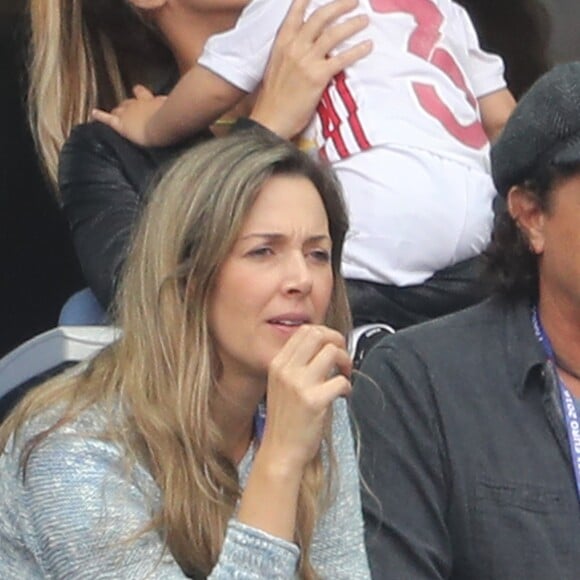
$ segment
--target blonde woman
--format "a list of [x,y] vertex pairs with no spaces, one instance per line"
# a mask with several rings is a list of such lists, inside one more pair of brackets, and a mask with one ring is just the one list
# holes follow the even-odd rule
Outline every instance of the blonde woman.
[[347,220],[337,184],[330,174],[292,146],[266,132],[253,130],[210,142],[182,156],[156,187],[135,239],[120,290],[117,322],[123,336],[84,368],[55,379],[27,395],[0,430],[0,578],[182,578],[186,576],[218,578],[368,578],[355,457],[343,396],[350,394],[350,360],[343,340],[350,318],[339,268]]

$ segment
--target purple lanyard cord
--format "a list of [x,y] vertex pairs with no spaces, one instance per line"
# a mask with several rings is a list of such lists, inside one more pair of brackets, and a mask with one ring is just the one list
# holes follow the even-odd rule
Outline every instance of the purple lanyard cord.
[[[580,422],[578,418],[578,412],[574,400],[566,386],[557,373],[557,378],[563,410],[564,419],[573,465],[577,491],[579,502],[580,500]],[[542,326],[537,309],[534,305],[532,312],[532,321],[536,336],[542,345],[548,358],[556,365],[555,357],[552,345]]]

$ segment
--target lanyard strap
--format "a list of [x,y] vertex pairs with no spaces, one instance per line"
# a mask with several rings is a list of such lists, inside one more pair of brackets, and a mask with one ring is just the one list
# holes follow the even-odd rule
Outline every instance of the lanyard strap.
[[[580,425],[577,408],[573,398],[557,372],[557,380],[559,388],[566,430],[573,464],[575,478],[578,497],[580,502]],[[537,309],[534,305],[532,309],[532,322],[536,336],[542,345],[549,359],[555,364],[555,357],[553,348],[549,339],[541,323]]]
[[261,442],[263,435],[265,427],[266,415],[266,402],[264,398],[259,404],[254,416],[254,436],[257,441]]

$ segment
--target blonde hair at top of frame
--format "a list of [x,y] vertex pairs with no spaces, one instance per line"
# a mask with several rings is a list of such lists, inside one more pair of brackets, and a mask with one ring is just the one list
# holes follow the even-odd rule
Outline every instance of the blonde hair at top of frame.
[[51,184],[56,191],[59,152],[74,126],[88,121],[93,108],[111,109],[128,96],[133,85],[139,83],[151,86],[174,68],[174,59],[160,36],[132,6],[128,0],[29,0],[30,32],[28,67],[28,95],[27,102],[29,122],[42,165]]
[[[68,379],[57,379],[29,394],[0,429],[0,449],[10,434],[27,418],[63,401],[68,402],[67,411],[57,426],[74,419],[84,409],[96,402],[105,408],[109,417],[118,417],[119,400],[125,413],[121,426],[113,422],[103,437],[117,441],[126,451],[128,465],[138,460],[148,467],[161,490],[165,502],[150,526],[160,528],[169,548],[186,573],[200,572],[207,575],[219,557],[228,519],[232,516],[240,493],[235,466],[220,452],[223,440],[213,417],[212,407],[220,370],[208,325],[208,307],[219,268],[233,246],[244,221],[264,183],[276,174],[301,175],[311,180],[320,194],[328,217],[335,282],[326,324],[346,334],[351,324],[344,285],[339,273],[342,245],[347,228],[347,217],[336,180],[327,170],[289,144],[263,131],[247,131],[203,144],[181,156],[155,188],[137,232],[121,284],[117,322],[124,332],[121,340],[99,355],[82,375]],[[316,522],[331,499],[334,464],[329,417],[323,447],[328,450],[329,462],[324,466],[321,451],[306,470],[299,494],[296,541],[302,549],[298,575],[309,580],[317,577],[310,563],[310,545]],[[29,451],[34,452],[35,438]]]

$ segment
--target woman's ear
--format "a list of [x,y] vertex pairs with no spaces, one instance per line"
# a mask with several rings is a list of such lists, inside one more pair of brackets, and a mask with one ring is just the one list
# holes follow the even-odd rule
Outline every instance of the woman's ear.
[[507,196],[507,209],[525,238],[527,239],[530,251],[537,255],[542,254],[544,249],[544,225],[546,216],[536,197],[527,189],[521,186],[516,185],[509,190]]
[[162,7],[168,0],[128,0],[134,8],[145,11],[158,9]]

